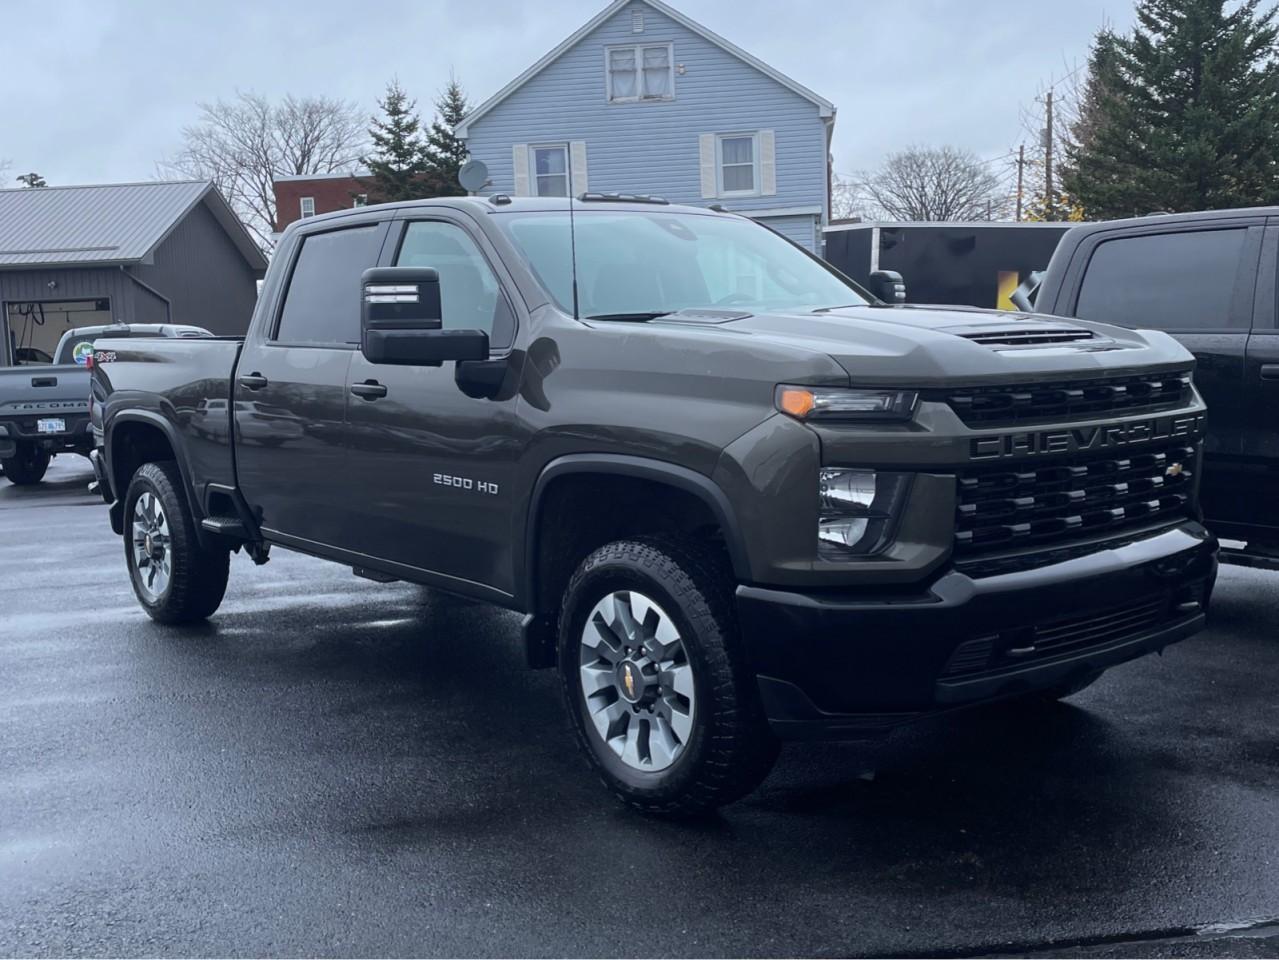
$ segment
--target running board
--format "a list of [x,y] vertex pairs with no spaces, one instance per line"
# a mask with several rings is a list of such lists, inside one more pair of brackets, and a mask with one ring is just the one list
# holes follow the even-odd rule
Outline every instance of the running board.
[[246,541],[250,539],[250,535],[243,522],[236,518],[226,517],[207,517],[201,520],[201,528],[205,531],[239,541]]
[[1218,556],[1222,563],[1268,570],[1279,570],[1279,556],[1251,553],[1244,549],[1222,547]]

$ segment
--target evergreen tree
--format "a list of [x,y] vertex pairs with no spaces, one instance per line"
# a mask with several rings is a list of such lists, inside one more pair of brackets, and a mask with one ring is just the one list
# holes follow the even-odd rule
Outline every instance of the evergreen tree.
[[414,111],[416,105],[400,86],[396,78],[388,86],[384,99],[378,101],[383,117],[373,117],[369,133],[374,148],[371,155],[360,160],[371,174],[362,182],[370,196],[370,202],[393,202],[433,196],[424,174],[426,170],[425,145],[422,138],[420,120]]
[[1224,0],[1138,0],[1136,27],[1130,36],[1099,33],[1090,58],[1090,74],[1064,177],[1065,190],[1080,202],[1092,219],[1128,216],[1159,210],[1174,212],[1279,203],[1279,64],[1275,56],[1275,9],[1258,14],[1258,0],[1246,0],[1227,14]]
[[466,96],[456,78],[451,76],[449,83],[436,101],[436,117],[426,137],[425,157],[427,178],[438,196],[464,195],[465,191],[458,181],[458,172],[467,159],[466,143],[455,135],[454,131],[464,118],[469,108]]

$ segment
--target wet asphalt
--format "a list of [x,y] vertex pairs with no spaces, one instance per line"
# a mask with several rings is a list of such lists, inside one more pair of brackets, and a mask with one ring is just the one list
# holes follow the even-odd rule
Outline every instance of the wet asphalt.
[[226,602],[207,626],[181,630],[154,626],[135,605],[103,505],[85,492],[86,461],[59,457],[42,487],[21,491],[0,478],[0,955],[90,955],[953,955],[1046,952],[1062,956],[1275,956],[1279,927],[1195,935],[1197,927],[1279,919],[1279,575],[1227,567],[1219,583],[1210,630],[1166,652],[1116,669],[1069,704],[1036,710],[991,709],[922,723],[878,745],[791,745],[761,790],[706,822],[682,825],[646,820],[618,806],[588,772],[571,739],[554,674],[524,669],[515,616],[404,585],[373,585],[323,562],[279,551],[264,568],[236,556]]

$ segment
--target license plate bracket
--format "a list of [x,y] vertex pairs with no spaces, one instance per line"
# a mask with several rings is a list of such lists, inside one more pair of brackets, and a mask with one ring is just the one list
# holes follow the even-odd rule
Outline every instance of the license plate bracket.
[[41,434],[53,434],[66,432],[66,422],[64,418],[41,418],[37,420],[37,432]]

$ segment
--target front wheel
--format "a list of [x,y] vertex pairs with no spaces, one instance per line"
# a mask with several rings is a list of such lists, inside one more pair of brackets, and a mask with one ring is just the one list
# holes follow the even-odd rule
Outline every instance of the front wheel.
[[50,451],[39,447],[31,443],[20,443],[14,457],[0,460],[5,475],[14,485],[23,486],[38,484],[43,478],[52,458]]
[[741,656],[732,604],[732,579],[716,555],[694,544],[674,540],[638,539],[611,543],[594,552],[580,566],[566,589],[560,617],[559,660],[564,692],[575,730],[590,762],[610,790],[627,804],[648,813],[678,816],[701,814],[737,799],[754,789],[770,771],[780,748],[764,716],[753,677]]
[[206,618],[218,608],[225,592],[229,571],[229,550],[201,546],[195,531],[195,522],[187,502],[180,473],[174,462],[146,463],[137,470],[128,489],[125,502],[125,548],[128,567],[135,595],[149,616],[158,622],[169,624],[192,623]]

